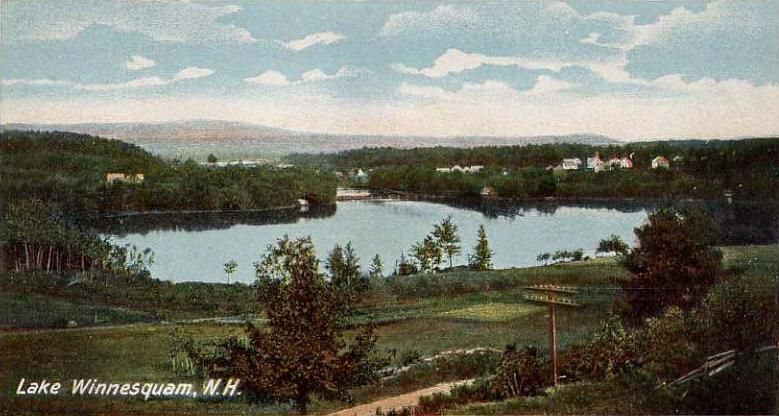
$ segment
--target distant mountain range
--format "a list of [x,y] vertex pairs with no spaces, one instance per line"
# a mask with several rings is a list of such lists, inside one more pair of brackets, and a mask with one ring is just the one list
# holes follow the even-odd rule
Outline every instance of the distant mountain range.
[[594,145],[618,144],[623,142],[604,136],[587,134],[555,136],[507,137],[476,136],[472,137],[431,137],[367,135],[339,135],[298,132],[247,123],[213,120],[190,120],[159,123],[93,123],[71,124],[4,124],[0,129],[43,130],[53,130],[83,133],[118,139],[140,145],[152,152],[167,157],[204,159],[211,152],[222,158],[275,157],[295,152],[304,153],[329,153],[364,147],[394,147],[401,148],[446,146],[463,147],[561,143],[574,143]]

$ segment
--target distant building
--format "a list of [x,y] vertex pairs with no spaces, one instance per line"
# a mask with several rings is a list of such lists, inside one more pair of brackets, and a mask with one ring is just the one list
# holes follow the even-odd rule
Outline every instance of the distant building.
[[132,174],[118,173],[115,172],[111,173],[106,173],[106,183],[110,184],[115,182],[134,183],[142,183],[144,180],[144,176],[142,173],[136,174]]
[[492,196],[496,195],[496,192],[494,188],[489,186],[484,186],[480,192],[481,196]]
[[629,169],[633,168],[633,162],[631,158],[627,157],[622,157],[624,158],[620,159],[620,163],[619,167],[625,169]]
[[349,176],[352,180],[361,181],[365,181],[368,179],[368,175],[365,171],[360,168],[357,169],[352,171]]
[[594,156],[595,157],[591,157],[587,158],[587,169],[591,169],[595,171],[600,171],[604,170],[604,163],[600,157],[598,152],[596,152]]
[[567,158],[562,160],[562,169],[565,170],[576,170],[581,168],[582,162],[579,158]]
[[610,158],[609,160],[605,162],[606,167],[610,169],[615,168],[619,168],[621,164],[621,159],[615,156],[615,157]]
[[665,169],[669,169],[670,167],[670,163],[668,159],[662,156],[658,156],[653,159],[652,158],[651,165],[652,169],[658,169],[660,168]]
[[436,168],[436,172],[443,173],[451,173],[455,172],[468,173],[477,173],[483,170],[484,166],[482,165],[475,165],[463,167],[456,165],[450,168]]

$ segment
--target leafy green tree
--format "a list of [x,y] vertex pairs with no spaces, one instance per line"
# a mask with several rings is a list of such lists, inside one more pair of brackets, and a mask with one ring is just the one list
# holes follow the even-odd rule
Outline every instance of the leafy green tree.
[[626,255],[630,248],[628,244],[623,241],[618,235],[612,234],[607,238],[599,242],[596,252],[601,253],[615,253],[619,255]]
[[441,220],[441,223],[434,226],[433,235],[436,239],[436,243],[446,255],[448,259],[450,268],[453,267],[453,257],[457,255],[461,252],[460,244],[461,240],[458,234],[458,227],[453,221],[451,215]]
[[552,256],[551,253],[547,252],[545,252],[539,254],[536,259],[539,262],[543,262],[545,266],[546,265],[547,265]]
[[721,252],[714,245],[718,242],[717,226],[707,214],[700,210],[683,210],[671,208],[664,208],[651,213],[643,226],[635,229],[638,245],[623,257],[622,263],[632,275],[630,279],[620,282],[625,297],[619,306],[624,315],[635,322],[639,322],[645,318],[656,314],[667,306],[676,305],[687,311],[696,305],[711,286],[718,281],[721,275]]
[[474,253],[470,258],[470,267],[476,270],[484,271],[485,270],[492,270],[492,258],[493,252],[490,248],[486,231],[483,225],[480,225],[478,232],[478,239],[474,249]]
[[440,245],[435,240],[431,235],[427,235],[423,241],[417,243],[412,246],[410,255],[418,262],[420,271],[427,273],[434,272],[441,264],[443,253]]
[[371,264],[369,273],[370,277],[374,278],[378,278],[383,277],[383,264],[380,257],[377,253],[373,258]]
[[350,400],[348,389],[377,380],[371,353],[376,342],[370,327],[358,333],[348,345],[345,341],[343,326],[348,306],[348,299],[341,290],[318,271],[318,264],[310,238],[291,240],[286,237],[270,247],[262,261],[255,264],[258,288],[258,297],[268,320],[266,325],[259,328],[250,323],[246,329],[247,343],[230,337],[220,345],[221,353],[212,358],[200,356],[198,361],[211,374],[218,377],[237,377],[255,400],[270,400],[282,403],[294,402],[299,413],[305,414],[312,395],[316,394],[326,399]]
[[207,162],[212,164],[217,163],[218,160],[216,156],[212,153],[210,154],[209,154],[207,158]]
[[223,269],[227,277],[227,282],[229,285],[230,281],[230,277],[233,273],[237,271],[238,265],[238,263],[234,260],[232,259],[227,262],[223,264]]

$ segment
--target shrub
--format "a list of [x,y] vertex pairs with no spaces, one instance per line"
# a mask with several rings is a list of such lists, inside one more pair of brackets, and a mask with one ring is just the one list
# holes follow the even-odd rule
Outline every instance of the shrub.
[[500,367],[492,385],[495,396],[504,397],[510,397],[535,394],[550,382],[549,375],[544,359],[535,347],[526,347],[519,351],[514,343],[506,347]]

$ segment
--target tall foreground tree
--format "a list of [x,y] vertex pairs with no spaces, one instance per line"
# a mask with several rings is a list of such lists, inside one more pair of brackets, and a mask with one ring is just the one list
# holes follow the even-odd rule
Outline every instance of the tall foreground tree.
[[248,342],[241,342],[232,337],[222,344],[222,355],[215,359],[202,359],[209,372],[218,377],[240,377],[242,385],[260,400],[272,400],[282,403],[293,401],[300,414],[305,414],[312,393],[328,399],[337,398],[348,400],[348,388],[374,381],[375,373],[369,356],[376,341],[370,328],[363,330],[347,345],[341,330],[347,307],[346,297],[339,288],[318,271],[318,261],[315,256],[313,246],[309,238],[293,240],[286,237],[268,248],[267,254],[261,262],[255,264],[258,283],[258,296],[268,320],[263,329],[248,323],[247,332]]
[[493,253],[489,246],[488,238],[484,226],[480,225],[478,232],[478,240],[474,248],[474,253],[470,258],[470,267],[476,270],[484,271],[485,270],[492,270],[492,263],[491,259]]
[[441,221],[441,223],[434,226],[433,237],[435,237],[436,243],[446,255],[448,259],[450,268],[453,267],[453,257],[457,255],[461,252],[460,244],[461,240],[458,234],[458,227],[452,220],[451,214]]
[[687,310],[696,305],[711,286],[718,281],[721,271],[721,253],[715,246],[719,237],[718,227],[712,218],[702,210],[693,209],[687,210],[665,208],[651,213],[643,226],[634,229],[639,244],[624,257],[622,263],[632,274],[631,278],[621,283],[625,296],[621,311],[635,322],[656,314],[669,305],[675,305]]

